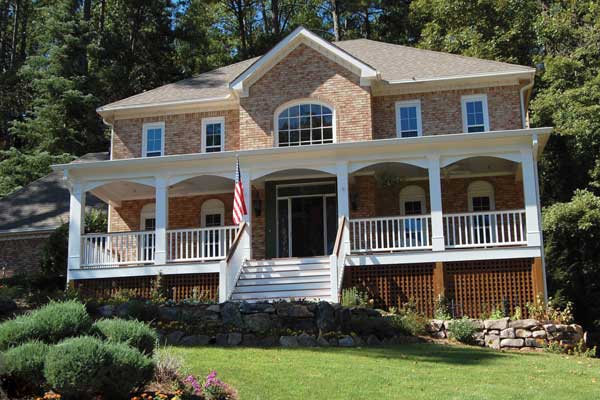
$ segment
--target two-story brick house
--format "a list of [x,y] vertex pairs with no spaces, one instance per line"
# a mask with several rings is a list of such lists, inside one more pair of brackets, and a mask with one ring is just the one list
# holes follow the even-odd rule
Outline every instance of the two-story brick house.
[[[536,162],[552,129],[529,128],[526,112],[536,70],[531,68],[360,39],[330,43],[300,27],[261,57],[244,61],[133,96],[97,109],[112,130],[111,160],[91,163],[59,165],[72,186],[68,277],[76,286],[106,293],[126,286],[147,294],[153,278],[162,273],[175,298],[189,297],[196,287],[224,301],[301,298],[337,300],[342,287],[363,287],[381,304],[393,306],[414,298],[420,310],[431,314],[435,297],[443,293],[460,311],[473,316],[500,304],[522,305],[545,292]],[[85,192],[90,192],[109,203],[109,233],[82,235]],[[242,182],[249,213],[244,224],[232,226],[233,190],[236,158],[240,161]]]

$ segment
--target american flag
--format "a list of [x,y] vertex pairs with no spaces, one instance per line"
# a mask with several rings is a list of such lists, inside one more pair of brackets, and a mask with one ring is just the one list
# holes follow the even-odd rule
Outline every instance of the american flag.
[[234,193],[233,216],[233,222],[236,226],[241,223],[243,219],[243,216],[247,214],[242,182],[241,183],[240,172],[239,159],[237,159],[236,162],[235,184]]

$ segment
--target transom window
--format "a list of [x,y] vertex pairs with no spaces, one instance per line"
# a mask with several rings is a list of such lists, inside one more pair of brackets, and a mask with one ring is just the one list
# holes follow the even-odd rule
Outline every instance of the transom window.
[[422,135],[421,120],[421,112],[420,101],[399,102],[396,103],[396,115],[397,133],[398,137],[414,137]]
[[143,129],[143,157],[151,157],[162,156],[164,151],[164,123],[158,123],[144,124]]
[[489,131],[489,125],[487,101],[487,97],[484,95],[478,95],[474,96],[464,96],[462,99],[462,103],[463,125],[464,131],[469,133]]
[[287,108],[277,115],[277,124],[276,128],[278,145],[282,147],[287,146],[292,146],[333,143],[334,139],[333,135],[334,125],[333,113],[332,108],[318,103],[302,103]]
[[202,130],[203,134],[202,147],[202,152],[220,152],[224,150],[223,146],[224,142],[224,118],[221,117],[217,118],[202,119]]

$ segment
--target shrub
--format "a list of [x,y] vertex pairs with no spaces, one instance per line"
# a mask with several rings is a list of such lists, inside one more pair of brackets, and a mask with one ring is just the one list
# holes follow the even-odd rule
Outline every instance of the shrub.
[[425,334],[425,328],[427,323],[427,319],[421,315],[416,312],[408,311],[404,311],[397,315],[393,315],[389,317],[389,321],[392,327],[398,330],[407,335],[417,336]]
[[68,339],[51,348],[46,359],[44,370],[44,375],[48,383],[55,389],[67,398],[91,398],[101,393],[106,398],[126,398],[131,391],[141,386],[151,378],[153,373],[153,363],[149,358],[144,356],[137,350],[123,343],[106,343],[97,338],[91,337],[80,337]]
[[462,343],[471,344],[474,340],[474,335],[477,330],[475,323],[467,317],[463,317],[462,319],[454,320],[450,323],[448,329],[449,337],[454,339]]
[[451,310],[450,303],[443,293],[437,296],[437,298],[434,303],[434,318],[442,320],[448,320],[452,318],[451,314]]
[[183,381],[183,377],[185,373],[182,359],[166,351],[160,351],[155,353],[154,358],[155,367],[152,381],[153,385],[157,386],[162,389],[168,391],[174,391],[182,389]]
[[32,341],[10,349],[2,354],[2,362],[0,365],[0,375],[21,392],[38,392],[45,382],[43,372],[44,362],[49,349],[47,344],[37,341]]
[[19,345],[28,341],[37,339],[49,344],[57,342],[65,338],[80,335],[88,332],[91,325],[91,319],[86,310],[84,305],[76,301],[52,302],[45,306],[28,314],[0,324],[0,349],[4,350],[11,346]]
[[355,286],[351,288],[343,289],[341,298],[342,296],[341,302],[342,306],[347,307],[367,307],[369,304],[368,296],[367,293],[359,291]]
[[94,324],[94,331],[98,332],[103,337],[112,342],[125,343],[137,349],[144,354],[151,355],[153,352],[158,338],[156,332],[150,327],[144,323],[139,321],[131,320],[130,321],[117,319],[106,319],[98,321]]

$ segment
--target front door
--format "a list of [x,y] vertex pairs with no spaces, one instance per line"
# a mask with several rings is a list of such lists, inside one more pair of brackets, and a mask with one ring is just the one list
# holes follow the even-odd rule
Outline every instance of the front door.
[[335,195],[335,183],[326,182],[317,184],[307,184],[277,185],[277,257],[309,257],[326,255],[331,253],[337,230],[337,203]]

